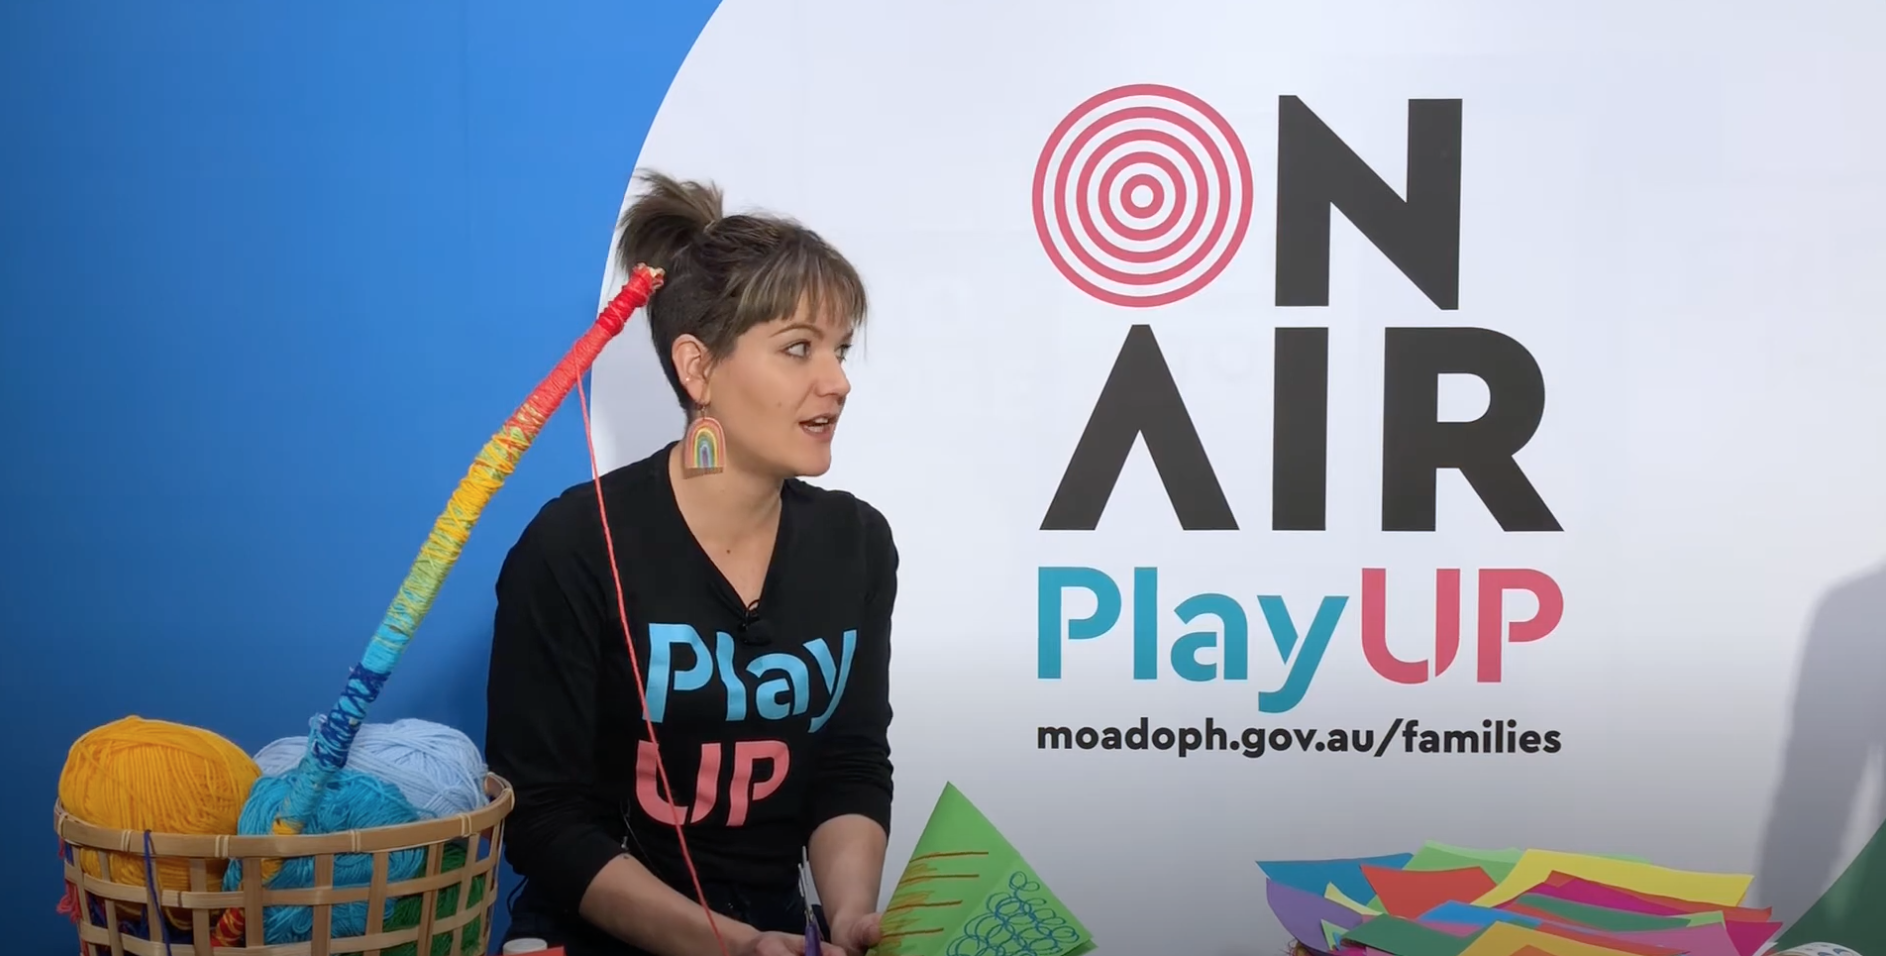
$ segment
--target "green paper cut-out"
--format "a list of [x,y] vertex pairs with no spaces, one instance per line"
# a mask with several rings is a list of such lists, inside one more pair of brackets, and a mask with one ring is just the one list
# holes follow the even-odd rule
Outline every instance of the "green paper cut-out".
[[1802,917],[1783,932],[1776,944],[1778,949],[1795,947],[1812,942],[1834,943],[1866,956],[1886,955],[1886,906],[1879,901],[1886,900],[1886,825],[1882,825],[1842,874],[1827,891]]
[[1345,933],[1343,942],[1360,944],[1396,956],[1458,956],[1478,939],[1478,932],[1466,937],[1460,937],[1422,925],[1416,922],[1391,916],[1378,916]]
[[1320,923],[1327,948],[1326,952],[1334,952],[1339,946],[1347,931],[1341,927],[1323,919]]
[[1044,884],[1029,864],[954,784],[946,784],[891,898],[881,916],[882,938],[870,956],[1081,956],[1095,947],[1091,933]]
[[[1417,871],[1447,870],[1479,867],[1491,877],[1496,884],[1503,882],[1518,863],[1524,851],[1516,848],[1484,849],[1459,846],[1428,840],[1403,869]],[[1647,857],[1619,854],[1592,854],[1597,857],[1628,862],[1649,863]]]
[[1497,883],[1503,881],[1516,865],[1523,851],[1518,849],[1482,849],[1456,846],[1429,840],[1423,845],[1403,869],[1413,871],[1435,871],[1479,867]]

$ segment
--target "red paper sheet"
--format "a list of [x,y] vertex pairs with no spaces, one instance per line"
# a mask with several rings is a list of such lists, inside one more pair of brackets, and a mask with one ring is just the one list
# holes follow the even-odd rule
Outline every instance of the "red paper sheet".
[[1432,871],[1411,871],[1363,865],[1362,872],[1387,914],[1405,919],[1414,920],[1438,906],[1448,902],[1470,903],[1495,887],[1496,883],[1485,871],[1477,867]]

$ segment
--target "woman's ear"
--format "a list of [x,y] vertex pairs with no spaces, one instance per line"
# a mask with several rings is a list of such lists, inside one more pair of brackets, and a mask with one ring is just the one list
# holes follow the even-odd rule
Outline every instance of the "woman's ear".
[[691,334],[683,334],[676,339],[671,348],[671,359],[682,385],[696,408],[708,406],[711,397],[708,378],[712,367],[712,356],[702,341]]

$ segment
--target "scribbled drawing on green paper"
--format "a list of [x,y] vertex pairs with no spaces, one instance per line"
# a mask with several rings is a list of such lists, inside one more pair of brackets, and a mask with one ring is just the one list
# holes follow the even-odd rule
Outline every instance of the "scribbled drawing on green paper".
[[1024,871],[1009,873],[1005,886],[987,897],[982,912],[970,918],[945,948],[945,956],[1056,956],[1071,952],[1082,943],[1083,932],[1059,911],[1057,903],[1047,896],[1039,879]]
[[1043,883],[1015,849],[953,784],[946,786],[881,917],[882,939],[871,956],[1077,956],[1094,948],[1091,935]]
[[987,861],[989,852],[962,850],[913,855],[898,883],[890,902],[881,915],[882,942],[873,950],[879,956],[912,956],[919,953],[941,953],[942,947],[934,945],[943,941],[984,878],[980,870]]

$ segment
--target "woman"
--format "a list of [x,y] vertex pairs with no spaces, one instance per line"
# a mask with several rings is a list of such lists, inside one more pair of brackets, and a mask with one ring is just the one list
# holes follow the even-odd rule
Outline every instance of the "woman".
[[[887,680],[898,555],[885,517],[862,500],[799,480],[829,470],[833,435],[850,389],[842,364],[865,311],[865,293],[853,267],[813,232],[785,219],[722,214],[718,189],[648,174],[649,190],[626,211],[617,253],[625,267],[642,261],[667,271],[646,315],[661,364],[688,418],[687,438],[599,479],[617,566],[610,567],[595,483],[580,484],[544,506],[507,556],[499,577],[488,690],[487,760],[515,786],[517,803],[506,829],[507,858],[524,880],[509,937],[540,937],[576,956],[709,956],[725,945],[735,956],[783,956],[804,951],[803,853],[825,915],[825,956],[858,955],[878,940],[877,904],[892,801]],[[617,574],[643,684],[638,688],[617,603]],[[717,917],[710,928],[684,850]]]

